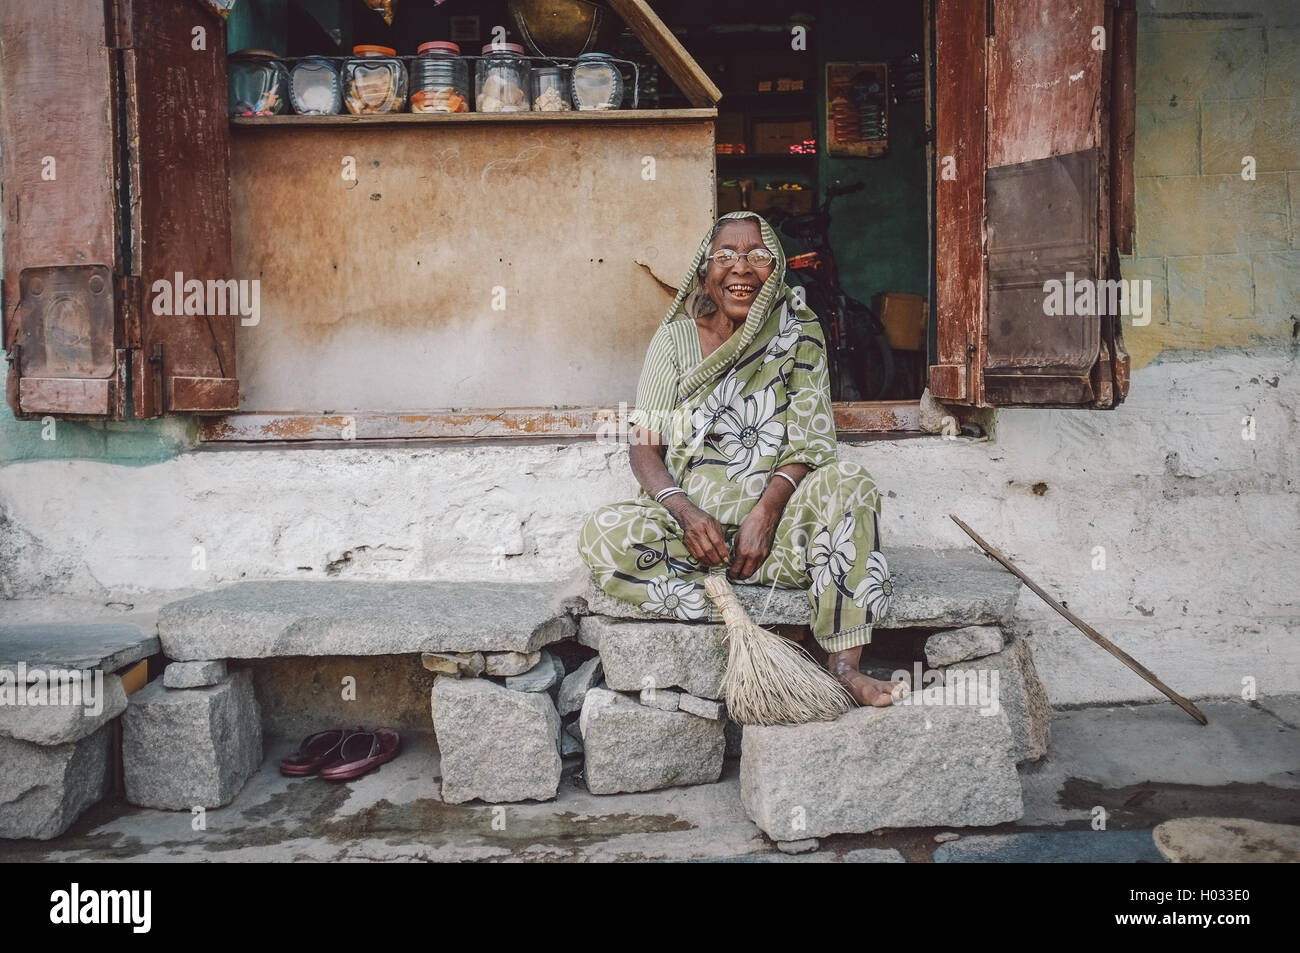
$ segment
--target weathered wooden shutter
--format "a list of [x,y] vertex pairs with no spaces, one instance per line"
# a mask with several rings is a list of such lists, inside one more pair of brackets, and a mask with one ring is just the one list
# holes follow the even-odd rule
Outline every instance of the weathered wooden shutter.
[[16,415],[29,418],[47,415],[119,418],[125,414],[127,357],[120,305],[123,298],[121,249],[118,241],[116,177],[116,72],[102,5],[79,0],[44,0],[38,3],[0,3],[0,188],[3,192],[4,340],[9,366],[6,395]]
[[[938,360],[930,369],[930,391],[941,400],[985,406],[1116,406],[1128,389],[1128,357],[1122,343],[1121,314],[1045,314],[1046,282],[1060,282],[1062,298],[1086,281],[1111,305],[1103,280],[1119,279],[1117,251],[1132,250],[1133,14],[1131,0],[936,0],[936,150],[940,163],[936,192]],[[944,177],[945,156],[952,156],[954,176]]]
[[[133,417],[149,417],[171,412],[219,412],[238,408],[234,339],[236,314],[213,314],[205,301],[204,314],[157,315],[152,306],[155,281],[231,279],[228,134],[224,26],[200,0],[111,0],[106,4],[76,0],[0,4],[0,130],[3,134],[4,284],[4,339],[10,363],[7,396],[17,416],[126,417],[129,399]],[[200,28],[205,49],[194,49]]]
[[[141,293],[138,349],[133,353],[132,376],[135,416],[144,417],[168,413],[229,411],[239,407],[235,364],[235,328],[238,317],[224,297],[208,299],[207,284],[232,280],[229,134],[224,24],[201,0],[116,0],[120,10],[119,44],[122,50],[125,101],[131,157],[131,260]],[[155,314],[155,282],[175,283],[199,281],[205,289],[203,314]],[[195,50],[198,29],[203,31],[204,50]]]

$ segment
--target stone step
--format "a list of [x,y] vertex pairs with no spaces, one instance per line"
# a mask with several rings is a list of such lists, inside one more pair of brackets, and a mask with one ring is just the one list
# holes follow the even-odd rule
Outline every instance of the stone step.
[[745,726],[740,771],[741,801],[750,818],[773,840],[784,841],[846,833],[864,833],[883,828],[989,826],[1016,820],[1023,814],[1022,791],[1014,760],[1012,731],[1004,712],[984,713],[972,706],[914,704],[851,710],[834,721],[779,727]]
[[159,612],[158,629],[164,653],[173,660],[246,659],[291,656],[371,656],[431,652],[478,651],[531,652],[576,634],[576,622],[556,583],[450,582],[382,582],[271,580],[240,583],[170,603]]
[[121,679],[113,672],[157,653],[160,640],[131,622],[43,622],[0,625],[0,838],[49,838],[62,834],[84,810],[102,798],[110,786],[113,734],[110,722],[122,714],[128,703]]
[[[881,625],[885,628],[955,628],[963,626],[995,624],[1012,617],[1022,583],[1017,577],[981,553],[970,549],[936,550],[900,547],[886,552],[894,589],[890,607]],[[811,616],[807,591],[741,584],[733,586],[739,601],[759,625],[807,625]],[[590,573],[583,597],[586,613],[628,619],[656,619],[671,618],[614,597],[599,589]]]
[[0,666],[8,668],[23,664],[30,668],[63,668],[112,672],[157,653],[159,649],[159,638],[131,623],[63,622],[0,625]]

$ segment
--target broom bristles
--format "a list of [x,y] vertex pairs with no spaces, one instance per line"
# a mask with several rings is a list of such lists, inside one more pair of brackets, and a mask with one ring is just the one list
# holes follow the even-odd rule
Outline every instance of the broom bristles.
[[730,717],[741,724],[770,725],[789,725],[832,720],[856,705],[852,695],[801,647],[753,622],[738,601],[729,583],[721,574],[713,574],[705,581],[705,592],[723,613],[729,650],[727,667],[722,682],[722,691]]

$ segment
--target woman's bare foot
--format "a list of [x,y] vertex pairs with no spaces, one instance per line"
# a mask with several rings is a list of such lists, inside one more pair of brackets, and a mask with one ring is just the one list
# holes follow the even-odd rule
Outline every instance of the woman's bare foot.
[[905,681],[890,682],[878,680],[861,673],[859,669],[861,650],[860,646],[845,651],[830,653],[827,660],[827,669],[850,693],[861,706],[888,707],[908,694],[908,687]]

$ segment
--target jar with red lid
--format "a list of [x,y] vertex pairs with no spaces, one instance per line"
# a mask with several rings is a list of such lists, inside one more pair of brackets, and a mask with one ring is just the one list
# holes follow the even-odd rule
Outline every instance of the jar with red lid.
[[469,111],[469,86],[468,63],[462,58],[458,44],[444,41],[430,41],[420,45],[410,69],[410,112],[431,113],[456,113]]
[[483,45],[476,69],[476,112],[512,112],[529,111],[531,106],[530,91],[530,65],[521,45],[509,43]]
[[407,97],[407,70],[393,48],[370,45],[358,45],[353,48],[353,56],[344,62],[342,74],[345,103],[350,113],[357,115],[400,112],[405,109]]

